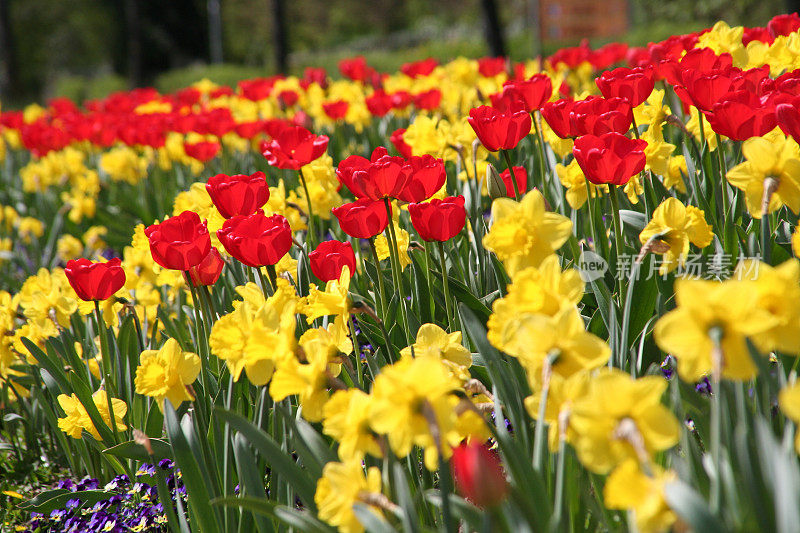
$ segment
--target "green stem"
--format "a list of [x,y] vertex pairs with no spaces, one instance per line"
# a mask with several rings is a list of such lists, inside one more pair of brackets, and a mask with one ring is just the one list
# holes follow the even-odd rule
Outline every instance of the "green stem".
[[365,387],[363,372],[363,366],[361,360],[361,351],[357,336],[352,313],[349,316],[349,325],[351,334],[351,338],[354,351],[357,376],[359,386],[363,391]]
[[368,240],[377,273],[378,281],[378,288],[381,310],[381,319],[385,321],[388,311],[385,292],[385,286],[379,259],[373,237]]
[[443,289],[446,307],[447,321],[450,332],[454,332],[452,317],[451,304],[448,277],[446,267],[446,259],[444,251],[444,245],[442,241],[437,241],[440,258],[440,263],[442,275]]
[[405,297],[402,288],[402,271],[399,260],[399,251],[391,211],[391,206],[388,198],[384,198],[384,202],[389,220],[387,227],[389,240],[388,244],[392,265],[393,281],[395,285],[395,289],[399,299],[399,306],[401,311],[402,323],[408,345],[411,345],[411,334],[408,320]]
[[565,440],[560,437],[559,444],[558,455],[556,469],[556,486],[554,500],[554,513],[553,515],[556,527],[552,529],[557,532],[562,518],[563,508],[564,477],[565,457],[566,452],[565,447]]
[[428,291],[428,298],[430,318],[431,322],[435,320],[435,304],[433,294],[431,272],[431,262],[430,245],[427,241],[424,243],[425,253],[425,263],[426,273],[425,271]]
[[308,218],[308,223],[307,240],[310,248],[315,248],[316,237],[314,223],[314,217],[311,199],[305,178],[302,169],[298,169],[298,174],[307,200]]
[[192,295],[195,318],[195,331],[198,353],[201,359],[201,384],[203,388],[203,392],[202,398],[196,398],[197,404],[203,404],[205,411],[209,410],[207,405],[208,399],[214,396],[216,392],[210,389],[212,381],[210,371],[210,351],[208,345],[208,338],[206,335],[204,324],[198,303],[201,302],[196,286],[187,272],[186,279]]
[[542,467],[542,453],[545,436],[544,430],[545,426],[546,407],[549,393],[551,366],[558,356],[557,354],[547,354],[542,372],[542,388],[537,420],[534,437],[533,463],[536,470],[540,471]]
[[[612,205],[615,242],[617,264],[619,264],[619,258],[624,252],[624,246],[620,216],[619,202],[618,195],[617,186],[610,184],[610,196]],[[619,301],[622,302],[623,298],[624,287],[623,278],[617,274]]]
[[542,189],[543,191],[547,181],[547,177],[549,174],[549,165],[546,158],[545,145],[542,133],[539,127],[537,120],[536,112],[534,110],[531,115],[540,156],[540,166]]
[[760,220],[761,238],[761,252],[762,256],[761,260],[765,263],[770,264],[771,260],[770,238],[771,232],[770,215],[764,211]]
[[387,331],[385,327],[385,321],[388,315],[388,307],[386,301],[384,280],[376,248],[373,239],[370,237],[369,242],[371,251],[375,262],[378,279],[381,309],[381,315],[378,320],[377,323],[380,329],[386,345],[386,353],[389,360],[393,360],[393,346],[391,342]]
[[635,115],[632,111],[632,130],[635,138],[639,140],[640,136],[638,130],[638,126],[636,122]]
[[716,153],[720,175],[721,175],[720,184],[722,191],[722,202],[723,224],[727,224],[728,216],[728,211],[730,204],[727,177],[727,171],[723,152],[722,151],[723,144],[720,135],[716,133],[717,146]]
[[260,268],[254,268],[257,275],[266,299],[274,294],[274,285],[268,281],[266,277]]
[[503,155],[508,169],[510,174],[516,201],[520,201],[520,193],[516,177],[510,157],[508,151],[503,149],[501,151]]
[[101,344],[101,354],[106,394],[110,425],[113,431],[114,439],[115,443],[119,441],[118,430],[114,414],[112,402],[112,396],[114,396],[114,387],[110,377],[111,354],[109,352],[109,341],[107,335],[108,333],[102,318],[102,314],[100,309],[98,300],[94,300],[94,313]]

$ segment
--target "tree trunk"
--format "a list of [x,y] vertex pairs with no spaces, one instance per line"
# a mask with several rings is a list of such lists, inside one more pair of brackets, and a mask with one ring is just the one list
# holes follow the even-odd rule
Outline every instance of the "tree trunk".
[[209,32],[210,63],[222,63],[223,57],[222,26],[220,0],[207,0],[207,5]]
[[15,92],[16,70],[14,51],[13,38],[9,16],[9,4],[10,0],[0,0],[0,98],[6,99]]
[[483,12],[486,35],[487,42],[491,56],[498,57],[506,57],[506,52],[505,45],[496,2],[495,0],[481,0],[481,4]]
[[126,42],[127,71],[129,83],[131,87],[141,86],[143,81],[142,62],[141,14],[139,10],[139,0],[125,0],[124,8],[125,12],[125,25],[127,37]]
[[285,0],[271,0],[273,15],[273,31],[274,53],[275,64],[276,68],[279,73],[287,73],[288,69],[288,56],[289,52],[287,26],[286,21],[286,11]]

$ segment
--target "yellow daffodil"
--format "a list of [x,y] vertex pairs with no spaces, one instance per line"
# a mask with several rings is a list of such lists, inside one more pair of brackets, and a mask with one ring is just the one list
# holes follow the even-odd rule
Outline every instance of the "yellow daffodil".
[[491,343],[500,350],[504,350],[503,331],[509,328],[515,328],[514,323],[526,314],[542,314],[554,317],[560,309],[577,305],[584,293],[584,283],[576,269],[562,270],[557,256],[552,255],[542,261],[538,268],[527,268],[514,275],[506,296],[495,301],[493,305],[493,312],[488,321],[488,337]]
[[565,194],[568,204],[575,210],[579,209],[586,203],[588,194],[593,198],[601,195],[601,192],[608,192],[608,185],[596,185],[587,181],[583,172],[575,159],[574,159],[566,166],[560,163],[556,165],[556,171],[562,185],[568,189]]
[[710,244],[713,238],[712,227],[706,223],[703,211],[693,206],[684,206],[677,198],[669,198],[664,201],[654,210],[651,220],[639,235],[640,242],[644,245],[654,238],[654,242],[668,245],[668,249],[664,253],[657,247],[651,247],[651,252],[664,254],[659,268],[659,274],[664,275],[679,266],[684,266],[689,250],[690,243],[700,248],[704,248]]
[[402,358],[399,362],[383,368],[374,381],[370,411],[370,424],[376,433],[387,435],[390,447],[399,458],[409,454],[414,444],[425,449],[425,463],[430,471],[438,467],[437,445],[432,436],[432,424],[437,424],[445,459],[452,453],[452,447],[469,434],[461,435],[456,426],[457,422],[455,407],[459,401],[452,393],[460,387],[459,382],[442,360],[430,357],[413,358]]
[[[462,367],[469,367],[472,363],[472,357],[470,351],[461,344],[462,336],[460,331],[449,333],[435,324],[424,324],[418,329],[416,341],[413,345],[415,357],[433,357],[445,360]],[[400,351],[402,357],[411,357],[412,353],[411,347],[407,347]]]
[[[399,252],[398,259],[402,270],[412,263],[408,253],[408,247],[410,243],[410,236],[408,232],[395,224],[394,228]],[[384,233],[377,235],[374,241],[378,257],[378,259],[382,261],[391,257],[389,245],[386,237]],[[396,213],[399,213],[399,210],[392,210]]]
[[[796,424],[800,424],[800,382],[787,386],[781,390],[778,396],[778,403],[784,414]],[[796,432],[795,441],[795,447],[798,453],[800,453],[800,432]]]
[[520,202],[507,198],[499,198],[492,203],[492,226],[483,241],[485,247],[496,254],[511,275],[526,267],[538,267],[542,261],[565,243],[573,229],[570,219],[556,213],[546,211],[544,199],[540,192],[534,189],[526,194]]
[[756,137],[746,140],[742,146],[742,152],[747,160],[728,171],[727,178],[730,183],[744,192],[746,205],[753,218],[760,219],[764,213],[770,214],[785,205],[796,214],[800,211],[800,148],[794,140],[788,138],[777,129],[763,137]]
[[187,389],[197,378],[201,369],[200,358],[194,353],[183,351],[175,339],[170,338],[159,350],[146,350],[141,353],[140,364],[136,370],[135,383],[136,392],[148,396],[155,398],[158,406],[163,409],[164,399],[168,400],[176,410],[183,401],[191,401],[195,398]]
[[314,499],[318,509],[319,518],[344,533],[360,533],[365,530],[353,511],[354,503],[367,503],[369,510],[379,516],[382,514],[379,508],[371,504],[370,497],[381,496],[381,473],[377,467],[371,467],[367,469],[366,475],[360,461],[352,460],[344,463],[330,462],[323,467],[322,477],[318,481]]
[[351,277],[348,266],[344,266],[342,270],[339,280],[332,280],[327,283],[324,291],[320,291],[313,283],[309,289],[308,301],[302,312],[307,315],[307,320],[309,324],[318,318],[329,315],[335,315],[344,317],[348,316],[351,306],[349,295],[349,286]]
[[[73,438],[81,438],[82,430],[87,430],[96,440],[100,440],[100,435],[91,420],[85,408],[75,394],[68,396],[62,393],[58,398],[59,404],[67,416],[58,420],[58,428]],[[111,429],[111,418],[108,407],[106,390],[99,390],[92,395],[92,399],[103,421]],[[112,398],[111,403],[113,411],[114,421],[117,431],[125,431],[127,428],[123,422],[123,418],[127,412],[127,405],[121,400]]]
[[[558,450],[563,431],[564,442],[572,442],[574,433],[569,424],[573,403],[588,392],[591,376],[587,370],[574,374],[566,379],[557,374],[551,376],[545,407],[544,422],[548,424],[548,444],[551,452]],[[537,389],[534,394],[525,398],[524,403],[526,410],[533,419],[538,421],[542,395],[542,390],[540,384],[532,384],[532,387]]]
[[734,278],[752,280],[757,297],[756,305],[770,315],[774,321],[772,326],[763,332],[755,335],[751,338],[763,353],[776,350],[793,355],[800,355],[800,262],[796,259],[791,259],[775,267],[756,260],[749,259],[741,262],[734,271]]
[[335,391],[325,406],[323,412],[323,432],[339,442],[338,456],[345,461],[354,460],[361,461],[366,453],[375,457],[382,457],[382,452],[375,433],[371,429],[369,424],[370,396],[357,389]]
[[751,281],[730,280],[721,282],[698,280],[678,279],[675,283],[677,308],[661,317],[655,326],[654,337],[660,348],[676,357],[679,375],[686,381],[695,382],[718,367],[721,377],[734,380],[747,380],[755,376],[757,371],[746,344],[746,338],[762,333],[775,325],[775,320],[769,313],[758,306],[759,296]]
[[588,469],[597,473],[606,473],[627,459],[647,460],[654,452],[666,450],[679,442],[680,424],[671,412],[659,402],[669,383],[661,376],[651,376],[635,379],[625,373],[615,369],[604,369],[591,379],[588,392],[574,402],[569,424],[574,432],[573,445],[582,464]]
[[628,459],[617,467],[607,478],[603,492],[605,505],[610,509],[629,510],[633,512],[636,530],[642,533],[657,533],[669,531],[676,520],[676,515],[669,507],[664,498],[664,486],[668,483],[677,479],[677,475],[673,471],[665,472],[657,466],[651,466],[653,472],[649,475],[643,472],[635,460]]
[[502,331],[501,338],[505,352],[519,358],[521,363],[526,369],[532,382],[540,383],[542,378],[542,370],[549,357],[553,360],[549,365],[553,372],[567,378],[578,372],[596,368],[607,362],[611,354],[609,346],[601,339],[585,330],[584,322],[577,308],[565,307],[553,317],[541,314],[525,313],[518,321],[510,322],[508,327]]

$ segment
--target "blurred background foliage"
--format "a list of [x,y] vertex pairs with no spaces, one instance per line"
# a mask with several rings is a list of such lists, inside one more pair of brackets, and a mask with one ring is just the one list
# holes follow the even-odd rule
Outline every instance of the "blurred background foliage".
[[[113,91],[139,85],[152,85],[163,91],[175,90],[205,76],[222,84],[233,84],[240,79],[271,74],[279,70],[275,50],[275,2],[284,2],[289,73],[301,73],[305,66],[322,66],[334,74],[339,59],[361,53],[379,70],[394,70],[407,61],[431,56],[444,60],[460,55],[476,57],[491,53],[483,30],[487,4],[495,5],[508,54],[515,60],[534,56],[539,46],[530,14],[543,0],[327,0],[70,0],[0,0],[0,60],[8,70],[0,74],[0,97],[7,108],[55,96],[66,96],[76,100],[100,97]],[[685,33],[724,20],[732,24],[762,25],[775,14],[797,9],[785,0],[628,0],[629,31],[617,37],[637,46],[662,39],[673,33]],[[208,14],[212,7],[219,6],[221,57],[212,58]],[[576,41],[542,43],[545,54]],[[591,40],[596,46],[610,39]]]

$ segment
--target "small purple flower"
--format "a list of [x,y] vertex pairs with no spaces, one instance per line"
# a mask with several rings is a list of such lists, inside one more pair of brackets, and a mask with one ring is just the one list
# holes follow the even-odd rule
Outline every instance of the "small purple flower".
[[711,395],[713,393],[709,379],[707,377],[703,377],[695,386],[695,389],[699,394],[707,396]]

